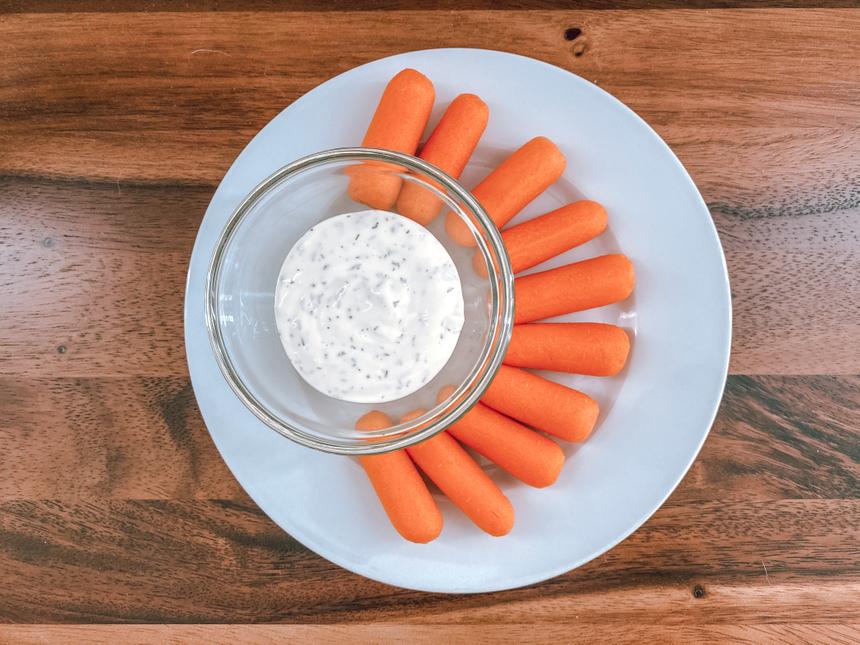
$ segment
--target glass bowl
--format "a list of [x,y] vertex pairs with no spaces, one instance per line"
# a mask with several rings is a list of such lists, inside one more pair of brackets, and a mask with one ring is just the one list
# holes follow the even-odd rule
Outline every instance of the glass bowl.
[[[511,335],[513,314],[513,274],[498,230],[472,195],[448,175],[416,157],[373,148],[344,148],[315,153],[285,166],[258,185],[232,213],[215,248],[207,276],[205,307],[207,329],[217,362],[227,382],[242,402],[267,426],[299,444],[331,453],[359,455],[380,453],[403,448],[433,436],[461,417],[482,395],[501,363]],[[305,382],[294,369],[282,346],[275,323],[274,294],[280,267],[293,245],[310,227],[332,216],[372,208],[349,198],[349,181],[359,175],[364,182],[370,173],[390,187],[409,182],[438,199],[440,214],[426,226],[450,253],[459,273],[463,291],[465,322],[453,354],[441,371],[421,389],[396,401],[378,404],[346,402],[326,396]],[[445,210],[463,219],[486,265],[486,277],[473,270],[474,248],[456,244],[445,231]],[[410,420],[379,431],[355,430],[355,421],[371,409],[380,410],[396,420],[417,409],[427,411]],[[454,392],[441,402],[436,402],[441,388],[454,385]]]

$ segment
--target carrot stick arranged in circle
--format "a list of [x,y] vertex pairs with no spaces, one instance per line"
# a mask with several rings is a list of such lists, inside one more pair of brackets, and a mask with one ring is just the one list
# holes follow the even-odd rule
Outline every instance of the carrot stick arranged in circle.
[[628,258],[621,254],[611,254],[590,259],[542,272],[516,278],[514,287],[515,295],[514,323],[518,324],[611,304],[623,300],[632,293],[635,283],[634,269]]
[[[603,232],[607,225],[607,215],[605,209],[596,201],[582,200],[567,205],[508,229],[502,232],[502,237],[509,256],[514,274],[530,268],[592,239]],[[486,264],[480,251],[476,250],[473,260],[474,269],[480,275],[487,276]]]
[[599,323],[533,323],[514,326],[513,333],[504,360],[505,364],[517,367],[542,369],[597,376],[612,376],[623,370],[630,348],[630,340],[625,330],[615,325]]
[[[404,69],[391,79],[385,89],[362,142],[362,146],[386,149],[414,155],[431,112],[435,96],[433,84],[429,79],[414,69]],[[352,199],[377,209],[389,210],[393,205],[401,188],[402,179],[393,172],[397,168],[388,164],[374,164],[368,163],[349,168],[350,175],[349,194]]]
[[[434,482],[449,499],[481,529],[493,536],[503,536],[512,530],[514,519],[514,509],[507,497],[477,463],[447,431],[443,431],[429,439],[406,449],[410,456],[422,471]],[[424,413],[420,409],[405,416],[404,421]]]
[[568,441],[584,441],[594,428],[599,411],[598,404],[585,394],[521,369],[503,365],[482,397],[482,402],[501,413],[512,417],[525,424]]
[[[454,178],[459,178],[485,129],[489,118],[488,106],[475,94],[461,94],[452,101],[420,152],[420,158],[433,164]],[[436,217],[442,205],[441,200],[424,185],[406,181],[397,200],[397,209],[399,213],[414,220],[425,226]]]
[[[427,543],[439,536],[443,525],[442,516],[423,479],[405,450],[400,450],[383,454],[362,456],[359,459],[392,525],[401,536],[410,541],[418,543]],[[356,421],[356,429],[367,431],[382,429],[393,425],[387,415],[377,411],[371,411]]]
[[[495,224],[500,228],[562,175],[566,164],[565,157],[554,143],[545,137],[536,137],[525,144],[504,161],[472,190],[473,195],[484,208]],[[446,229],[451,238],[463,246],[476,246],[476,241],[465,222],[453,212],[448,212],[446,222]]]
[[[448,428],[448,432],[458,440],[476,451],[528,485],[541,488],[551,485],[556,481],[565,459],[562,449],[553,441],[480,403],[478,403],[458,421]],[[455,388],[448,386],[439,392],[438,402],[446,400]]]

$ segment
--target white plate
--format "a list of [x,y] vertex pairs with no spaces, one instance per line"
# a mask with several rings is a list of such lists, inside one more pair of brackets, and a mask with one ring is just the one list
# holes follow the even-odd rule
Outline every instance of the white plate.
[[[438,592],[479,592],[512,588],[545,580],[588,562],[628,536],[660,506],[683,477],[703,443],[715,415],[726,379],[730,342],[730,294],[723,252],[707,209],[685,169],[658,135],[628,108],[596,86],[562,69],[528,58],[486,50],[442,49],[407,53],[366,64],[330,80],[301,97],[271,121],[241,153],[217,189],[200,228],[190,264],[185,305],[186,346],[192,382],[205,422],[226,463],[255,502],[285,531],[328,560],[364,576],[401,587]],[[426,546],[403,541],[390,526],[357,462],[303,448],[269,430],[234,397],[217,368],[205,330],[203,304],[205,273],[219,232],[240,200],[262,179],[286,163],[321,149],[358,145],[385,83],[405,66],[419,69],[435,83],[437,98],[431,128],[447,104],[462,91],[479,94],[490,106],[490,123],[463,183],[469,186],[506,153],[538,134],[557,142],[569,161],[564,178],[522,214],[520,220],[585,195],[606,205],[611,225],[607,234],[541,268],[620,249],[634,261],[638,282],[634,297],[622,304],[581,313],[569,319],[618,322],[636,334],[627,370],[616,379],[552,376],[594,396],[602,406],[598,428],[583,446],[565,445],[568,460],[557,483],[548,489],[534,490],[493,469],[493,473],[517,511],[515,529],[503,539],[484,535],[444,498],[439,497],[446,523],[440,538]]]

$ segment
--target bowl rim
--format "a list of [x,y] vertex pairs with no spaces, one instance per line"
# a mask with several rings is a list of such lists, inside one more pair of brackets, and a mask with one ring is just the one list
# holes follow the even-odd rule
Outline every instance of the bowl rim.
[[[408,447],[434,436],[465,415],[479,400],[500,368],[513,331],[514,277],[508,255],[498,228],[471,192],[455,179],[432,164],[414,156],[379,148],[359,147],[343,147],[312,153],[283,166],[256,185],[231,213],[216,242],[207,270],[204,292],[204,318],[211,347],[220,371],[230,388],[243,404],[270,429],[301,445],[328,453],[361,456],[384,453]],[[244,218],[259,201],[288,178],[314,167],[342,161],[379,161],[400,166],[429,177],[455,196],[477,221],[468,223],[478,229],[499,261],[498,268],[488,261],[488,278],[491,296],[491,325],[479,359],[466,378],[449,398],[453,403],[433,416],[434,408],[414,419],[396,424],[386,429],[366,432],[368,442],[322,437],[306,432],[283,420],[257,399],[236,371],[225,347],[218,319],[218,287],[223,259],[232,236]]]

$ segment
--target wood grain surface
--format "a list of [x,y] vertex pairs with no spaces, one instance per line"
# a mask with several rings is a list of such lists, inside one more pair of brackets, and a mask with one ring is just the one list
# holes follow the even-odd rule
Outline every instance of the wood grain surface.
[[[860,642],[860,179],[860,11],[849,2],[697,2],[693,10],[675,9],[681,3],[591,0],[572,9],[551,3],[436,2],[417,12],[400,3],[375,3],[352,12],[349,3],[197,2],[0,2],[0,529],[0,642],[269,642],[278,640],[326,642],[665,641]],[[183,348],[182,308],[185,274],[197,227],[220,177],[253,134],[290,102],[329,77],[369,60],[411,49],[450,46],[502,49],[536,57],[582,75],[618,97],[645,118],[678,154],[705,196],[724,245],[732,283],[735,328],[730,378],[719,416],[698,460],[663,509],[621,545],[578,570],[526,589],[473,596],[427,594],[396,589],[345,572],[308,551],[266,518],[234,481],[206,433],[190,387]]]

